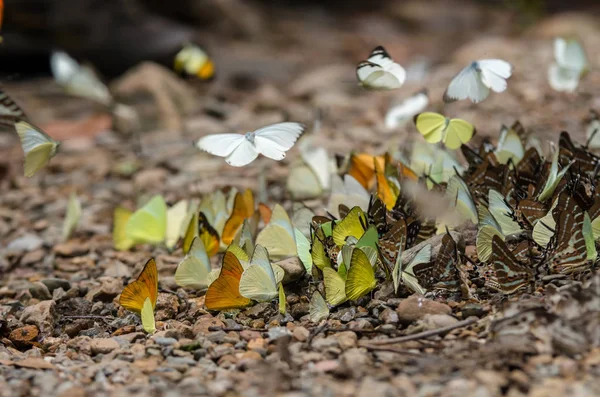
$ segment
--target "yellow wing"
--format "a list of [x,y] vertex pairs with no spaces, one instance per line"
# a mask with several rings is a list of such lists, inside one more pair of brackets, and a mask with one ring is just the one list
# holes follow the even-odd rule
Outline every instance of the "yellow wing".
[[175,273],[175,282],[180,286],[185,288],[188,287],[200,290],[205,290],[208,286],[208,275],[211,271],[210,261],[203,243],[201,239],[196,237],[193,242],[189,251],[184,258],[179,264]]
[[285,315],[286,309],[286,299],[285,292],[283,288],[283,286],[280,282],[279,287],[279,298],[278,296],[279,302],[278,301],[279,310],[280,314]]
[[309,318],[311,322],[318,323],[327,318],[330,312],[326,302],[320,293],[317,290],[312,296],[310,301],[309,310]]
[[154,311],[151,301],[149,297],[144,300],[144,301],[141,313],[142,326],[147,333],[152,334],[156,331]]
[[81,204],[76,194],[73,191],[70,195],[68,203],[65,217],[63,225],[62,236],[63,241],[68,240],[71,235],[76,228],[81,216],[82,212]]
[[278,291],[273,274],[273,279],[262,266],[251,264],[242,274],[239,285],[239,291],[242,296],[261,302],[267,302],[272,300],[278,296]]
[[182,225],[187,215],[188,205],[187,200],[181,200],[167,210],[167,217],[165,239],[165,245],[169,251],[173,249],[179,240],[181,236]]
[[232,242],[243,223],[244,220],[251,217],[254,212],[254,200],[252,192],[249,188],[243,194],[237,193],[235,197],[234,206],[231,214],[224,226],[222,236],[222,240],[224,244],[228,245]]
[[52,154],[55,149],[55,144],[51,143],[43,143],[36,147],[30,151],[25,155],[24,174],[27,177],[31,177],[39,170],[48,164],[52,156]]
[[25,157],[25,168],[24,173],[26,177],[31,177],[40,169],[44,167],[56,153],[59,143],[55,141],[40,129],[24,121],[19,121],[15,123],[15,128],[19,136]]
[[125,287],[120,296],[119,302],[125,309],[139,314],[142,310],[146,298],[150,298],[153,310],[155,306],[158,294],[158,273],[155,260],[152,258],[145,264],[144,268],[136,280]]
[[218,277],[208,288],[205,298],[205,304],[208,310],[222,310],[242,308],[249,305],[251,301],[241,295],[239,289],[241,276],[244,270],[236,256],[231,252],[227,251],[224,256],[221,270]]
[[266,248],[271,258],[277,260],[292,256],[296,256],[297,252],[295,236],[291,221],[285,210],[278,203],[274,208],[269,223],[258,235],[256,239],[256,244],[261,245]]
[[440,114],[432,112],[423,112],[415,117],[415,124],[417,129],[424,137],[427,142],[431,143],[435,143],[439,142],[443,139],[448,120],[446,117]]
[[333,268],[329,267],[325,267],[323,270],[323,274],[325,289],[326,298],[327,302],[333,306],[339,305],[347,300],[345,289],[345,281]]
[[126,209],[121,207],[117,207],[114,211],[113,224],[113,244],[115,248],[120,251],[125,251],[130,249],[135,243],[132,239],[128,238],[125,232],[125,227],[128,221],[132,214],[132,212]]
[[360,249],[354,249],[352,255],[350,269],[348,270],[345,288],[346,297],[350,300],[355,300],[363,296],[374,289],[376,285],[374,270],[366,254]]
[[333,228],[332,236],[334,241],[337,246],[343,246],[347,237],[352,236],[358,239],[365,233],[364,227],[367,223],[366,216],[360,207],[357,206],[352,208],[345,218],[335,224]]
[[461,145],[470,141],[475,132],[474,126],[470,123],[464,120],[455,118],[450,120],[443,138],[444,144],[450,149],[458,149]]
[[374,166],[377,184],[377,193],[378,197],[382,200],[388,210],[390,210],[395,206],[398,195],[394,191],[390,185],[384,173],[384,168],[379,165],[377,161],[374,161]]
[[167,208],[163,196],[156,195],[145,205],[134,213],[129,219],[125,228],[125,233],[127,237],[133,240],[137,243],[150,243],[155,244],[163,242],[165,238],[167,223]]

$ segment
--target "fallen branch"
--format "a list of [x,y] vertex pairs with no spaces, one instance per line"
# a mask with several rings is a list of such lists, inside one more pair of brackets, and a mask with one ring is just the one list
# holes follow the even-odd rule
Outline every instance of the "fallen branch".
[[421,357],[423,355],[422,354],[415,352],[403,349],[396,348],[388,346],[383,346],[367,344],[366,343],[364,344],[360,344],[360,346],[372,351],[382,351],[408,355]]
[[399,337],[382,340],[373,340],[363,343],[359,343],[360,346],[367,345],[382,345],[399,343],[427,338],[445,333],[455,329],[465,327],[475,323],[479,320],[477,317],[470,317],[465,320],[459,322],[448,326],[436,329]]
[[116,318],[111,316],[90,315],[65,315],[61,317],[63,318],[70,319],[95,319],[110,320]]

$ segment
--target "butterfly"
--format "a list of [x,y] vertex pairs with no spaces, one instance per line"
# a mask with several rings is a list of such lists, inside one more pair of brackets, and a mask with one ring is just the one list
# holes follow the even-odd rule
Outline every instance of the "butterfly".
[[348,300],[346,293],[345,267],[337,271],[330,266],[322,268],[325,291],[326,302],[333,306],[336,306]]
[[288,257],[297,256],[297,248],[294,229],[288,215],[281,205],[278,204],[274,207],[270,221],[262,231],[258,235],[256,239],[256,243],[265,247],[274,260],[279,260]]
[[322,147],[313,145],[310,136],[304,136],[299,142],[298,146],[300,151],[301,159],[295,162],[291,165],[289,174],[287,180],[287,189],[295,200],[301,200],[319,197],[324,191],[329,190],[331,183],[331,173],[329,156],[326,149]]
[[247,306],[251,303],[251,299],[242,296],[239,289],[240,285],[240,280],[244,270],[239,260],[234,253],[230,251],[226,251],[223,260],[222,266],[220,270],[218,278],[211,283],[205,295],[205,304],[208,310],[224,310],[241,308]]
[[348,174],[361,184],[365,189],[369,189],[373,186],[375,179],[375,165],[377,165],[383,169],[385,166],[385,161],[384,156],[374,156],[364,153],[352,153],[349,162]]
[[260,302],[267,302],[272,300],[279,295],[278,287],[282,280],[284,275],[283,269],[277,265],[272,265],[270,261],[267,249],[259,244],[256,244],[249,266],[245,269],[240,279],[239,288],[240,294],[245,297]]
[[357,248],[352,251],[350,266],[348,270],[345,285],[345,293],[348,300],[356,300],[373,290],[376,286],[377,282],[375,276],[373,265],[363,250]]
[[58,150],[60,142],[54,140],[41,129],[23,120],[15,121],[14,126],[19,136],[24,154],[25,158],[24,173],[25,177],[32,177],[35,173],[48,164],[51,158],[54,157]]
[[121,251],[126,251],[135,245],[135,241],[126,235],[125,230],[128,221],[132,215],[132,212],[125,208],[121,207],[117,207],[114,211],[113,216],[113,245],[116,250]]
[[561,92],[574,92],[578,85],[581,77],[586,73],[589,68],[589,63],[582,45],[577,39],[573,38],[566,39],[561,37],[554,38],[554,61],[550,66],[548,70],[548,81],[550,86],[555,90]]
[[157,301],[158,293],[158,273],[155,259],[148,260],[138,278],[126,286],[122,292],[119,299],[119,304],[129,311],[140,314],[144,330],[148,333],[154,333],[156,329],[155,327],[154,310]]
[[11,121],[27,119],[27,117],[21,107],[9,96],[3,91],[5,90],[0,89],[0,116],[4,119],[9,118]]
[[53,75],[56,82],[64,88],[69,94],[90,99],[105,105],[109,105],[114,101],[107,86],[101,81],[93,70],[89,66],[81,65],[66,53],[61,51],[56,51],[52,53],[50,61]]
[[324,320],[328,317],[330,312],[326,302],[322,295],[317,291],[315,291],[312,296],[310,301],[309,308],[309,318],[311,322],[315,323],[319,323]]
[[494,152],[499,163],[506,164],[510,161],[513,164],[517,164],[523,157],[525,153],[525,149],[520,134],[524,133],[521,124],[517,121],[512,127],[502,126],[497,146]]
[[184,225],[186,218],[188,218],[188,200],[182,200],[167,209],[166,219],[165,244],[169,252],[173,249],[185,232]]
[[472,196],[468,187],[462,178],[455,174],[449,181],[446,190],[446,196],[456,209],[456,210],[465,220],[469,220],[474,224],[478,224],[478,219],[477,210]]
[[492,237],[491,261],[495,270],[496,279],[487,281],[485,285],[508,295],[516,292],[531,283],[533,279],[533,273],[531,269],[520,264],[513,253],[509,250],[504,241],[498,236]]
[[174,69],[178,74],[182,74],[190,76],[194,76],[202,80],[209,80],[213,78],[215,73],[215,66],[213,62],[205,52],[199,46],[189,43],[187,43],[176,55],[174,59]]
[[366,215],[360,207],[357,206],[352,208],[350,212],[341,220],[334,225],[332,233],[333,241],[339,247],[345,244],[347,238],[351,236],[359,240],[365,232],[365,228],[367,223]]
[[162,243],[166,237],[167,217],[167,207],[164,198],[160,195],[155,195],[147,203],[132,214],[127,221],[124,232],[126,237],[136,243],[146,243],[155,244]]
[[425,268],[430,268],[431,256],[431,244],[425,244],[404,267],[402,264],[402,260],[401,255],[398,255],[394,269],[392,273],[393,281],[396,294],[401,281],[404,284],[412,291],[423,295],[427,291],[424,287],[420,285],[419,280],[415,272],[418,272]]
[[432,143],[443,142],[448,149],[457,149],[469,141],[475,133],[475,129],[473,125],[464,120],[456,118],[451,119],[446,117],[441,114],[432,112],[423,112],[414,117],[414,121],[417,129],[424,137],[427,142]]
[[175,273],[175,282],[180,286],[184,288],[191,288],[199,290],[204,290],[209,287],[208,277],[212,270],[210,263],[209,256],[203,242],[199,237],[195,237],[188,252],[181,262],[179,263]]
[[82,210],[81,203],[76,194],[72,192],[69,197],[64,222],[63,221],[62,237],[63,241],[68,240],[71,235],[76,228],[79,222],[80,218],[82,214]]
[[341,203],[351,208],[357,206],[366,212],[371,197],[367,190],[352,176],[348,174],[345,174],[342,180],[339,176],[335,175],[332,176],[332,182],[331,193],[327,208],[329,212],[335,216],[339,216],[339,207]]
[[399,88],[403,85],[406,79],[406,73],[403,67],[393,61],[387,52],[382,46],[377,46],[371,53],[368,60],[362,61],[357,65],[356,72],[359,83],[364,87],[370,89],[383,90],[387,90]]
[[559,150],[554,150],[552,161],[548,170],[547,176],[539,194],[536,199],[541,202],[543,202],[551,198],[554,192],[560,181],[573,163],[574,162],[569,163],[559,171]]
[[389,108],[385,117],[385,125],[387,129],[392,130],[399,128],[409,121],[416,115],[424,111],[429,104],[429,100],[426,89],[419,92],[399,103]]
[[260,154],[271,159],[279,161],[285,158],[285,152],[289,150],[304,131],[306,127],[302,124],[293,122],[284,122],[270,125],[251,132],[244,134],[229,133],[225,134],[214,134],[199,139],[196,144],[199,149],[220,157],[225,157],[225,161],[230,165],[237,167],[245,166],[255,160]]
[[229,245],[233,240],[238,231],[241,227],[244,220],[253,216],[254,212],[254,197],[251,190],[247,189],[243,194],[238,192],[235,196],[233,207],[231,214],[224,225],[221,239],[223,243]]
[[551,272],[556,273],[570,274],[579,271],[589,263],[588,257],[593,257],[595,260],[595,255],[591,255],[592,252],[588,252],[593,247],[593,233],[591,225],[584,227],[586,221],[584,212],[580,207],[575,204],[575,200],[570,200],[565,209],[560,212],[556,224],[556,230],[550,244],[552,245],[549,264]]
[[497,59],[486,59],[472,62],[453,78],[445,92],[443,98],[444,102],[451,102],[457,100],[469,99],[474,103],[478,103],[486,99],[489,95],[490,89],[495,92],[499,93],[504,91],[507,87],[506,79],[511,77],[513,68],[511,64],[503,60]]
[[460,173],[464,171],[463,167],[451,153],[438,147],[422,142],[416,141],[412,148],[410,160],[410,168],[418,175],[427,175],[427,179],[428,187],[432,188],[432,183],[438,183],[447,182],[457,171]]
[[388,210],[390,210],[394,208],[400,194],[400,187],[397,177],[388,177],[388,170],[396,171],[390,164],[389,156],[386,155],[385,168],[380,166],[377,161],[374,164],[377,188],[377,195],[383,202]]
[[445,234],[442,239],[442,243],[432,270],[433,288],[440,290],[458,290],[460,281],[458,277],[458,271],[457,267],[458,259],[458,255],[456,243],[450,234]]

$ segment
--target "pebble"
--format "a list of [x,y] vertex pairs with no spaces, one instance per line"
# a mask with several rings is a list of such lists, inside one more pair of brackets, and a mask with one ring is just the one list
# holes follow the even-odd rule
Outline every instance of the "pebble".
[[111,302],[116,296],[120,294],[123,288],[123,282],[119,279],[107,277],[99,277],[98,280],[101,284],[98,286],[91,288],[86,295],[86,300],[93,302]]
[[216,318],[209,314],[206,314],[197,319],[195,324],[193,325],[192,330],[194,336],[200,335],[204,335],[210,333],[209,328],[212,327],[223,327],[226,325],[222,321]]
[[37,326],[42,334],[46,335],[50,335],[54,332],[54,327],[57,315],[56,312],[56,303],[51,300],[46,300],[31,306],[27,306],[23,311],[20,318],[20,321],[26,324],[32,324]]
[[176,342],[177,344],[177,339],[168,337],[154,337],[152,338],[158,345],[165,346],[170,346],[175,344]]
[[350,331],[346,331],[335,334],[335,336],[340,347],[345,350],[346,349],[352,348],[356,346],[357,340],[357,335],[355,332]]
[[441,328],[452,325],[459,321],[454,317],[446,314],[426,314],[421,321],[426,329],[428,330]]
[[246,341],[249,341],[253,339],[261,338],[261,333],[256,331],[250,330],[243,330],[239,332],[239,334],[240,338]]
[[314,369],[319,372],[331,372],[335,371],[340,367],[340,363],[339,360],[325,360],[317,362],[313,365]]
[[330,337],[326,337],[316,338],[312,340],[312,347],[317,350],[323,350],[334,347],[338,347],[339,346],[339,342],[337,338],[337,336],[328,336]]
[[13,252],[30,252],[42,247],[43,241],[40,237],[34,234],[26,234],[8,243],[6,250]]
[[387,307],[380,313],[379,317],[379,320],[383,322],[385,324],[398,324],[399,322],[399,317],[396,311],[388,307]]
[[298,341],[303,342],[307,340],[310,335],[310,331],[306,328],[301,326],[297,326],[292,332],[292,336]]
[[93,338],[90,344],[90,347],[92,355],[101,354],[108,354],[114,350],[119,348],[119,343],[115,339],[111,338]]
[[452,310],[448,305],[428,299],[427,299],[420,295],[414,294],[400,302],[396,310],[398,314],[399,320],[402,323],[411,323],[414,321],[424,318],[425,315],[430,314],[450,314]]
[[32,297],[39,300],[48,300],[52,299],[52,296],[48,288],[43,283],[39,282],[33,282],[29,288],[29,291]]
[[283,281],[282,281],[284,285],[299,279],[304,275],[306,271],[304,266],[298,257],[294,255],[294,257],[287,258],[274,263],[281,267],[285,271]]

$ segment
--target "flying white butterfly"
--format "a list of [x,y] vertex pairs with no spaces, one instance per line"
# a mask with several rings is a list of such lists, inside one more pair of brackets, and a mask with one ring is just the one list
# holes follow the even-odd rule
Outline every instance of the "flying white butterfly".
[[478,103],[484,100],[489,96],[490,90],[499,93],[505,91],[507,84],[506,80],[512,75],[512,65],[504,60],[496,59],[486,59],[472,62],[453,78],[443,96],[444,102],[450,102],[469,98],[474,103]]
[[425,110],[429,103],[429,101],[426,90],[422,90],[398,104],[391,107],[386,114],[385,121],[386,128],[391,129],[389,130],[395,129],[403,125],[407,122],[413,119],[414,116]]
[[359,62],[356,70],[358,81],[366,88],[380,90],[388,90],[398,88],[402,86],[406,79],[406,73],[403,67],[393,61],[387,52],[382,46],[377,46],[371,53],[368,60]]
[[51,59],[51,67],[53,75],[57,83],[64,87],[66,91],[70,94],[90,99],[106,105],[112,104],[112,97],[106,85],[102,82],[91,68],[85,65],[81,65],[74,59],[64,52],[60,51],[52,52]]
[[230,165],[240,167],[247,165],[256,159],[260,153],[261,154],[274,160],[281,160],[285,158],[285,152],[291,148],[306,128],[303,124],[292,122],[285,122],[271,125],[261,128],[255,131],[244,134],[231,133],[210,135],[202,138],[197,141],[196,145],[199,149],[220,157],[225,157],[226,162]]
[[580,79],[588,69],[588,61],[581,43],[575,39],[566,39],[558,37],[554,41],[554,52],[555,62],[551,64],[548,70],[548,80],[551,87],[555,90],[561,92],[574,92],[578,85]]
[[26,177],[31,177],[40,169],[47,165],[50,160],[57,152],[60,142],[54,140],[40,129],[25,121],[21,120],[14,124],[16,130],[20,138],[25,157],[24,173]]

